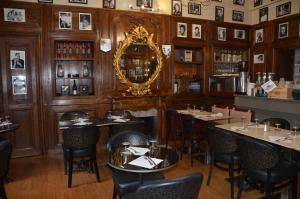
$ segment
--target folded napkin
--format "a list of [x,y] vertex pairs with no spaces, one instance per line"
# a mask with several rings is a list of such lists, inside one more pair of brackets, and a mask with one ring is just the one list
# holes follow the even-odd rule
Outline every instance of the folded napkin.
[[216,117],[222,117],[223,115],[223,113],[214,113],[216,114],[212,114],[209,116]]
[[110,119],[116,120],[117,119],[121,119],[123,117],[121,116],[112,115],[111,117],[110,115]]
[[233,131],[248,131],[248,129],[246,128],[241,127],[239,126],[240,127],[234,126],[233,125],[230,129]]
[[90,120],[87,118],[79,118],[75,119],[71,120],[71,121],[76,122],[84,122]]
[[141,155],[139,156],[144,155],[149,151],[149,148],[134,147],[128,147],[127,150],[129,150],[132,154],[137,155]]
[[91,122],[77,122],[79,123],[75,123],[72,125],[80,126],[89,125],[93,123]]
[[268,136],[268,139],[273,142],[277,142],[275,141],[280,142],[291,143],[291,139],[290,141],[291,138],[280,136]]
[[117,122],[125,122],[129,121],[129,119],[125,119],[117,118],[119,119],[115,119],[112,121]]
[[4,123],[0,123],[0,126],[4,126],[11,125],[13,123],[7,122],[2,122]]
[[152,158],[144,156],[141,156],[136,159],[128,163],[128,164],[141,167],[149,169],[151,169],[158,165],[159,164],[163,161],[162,159]]

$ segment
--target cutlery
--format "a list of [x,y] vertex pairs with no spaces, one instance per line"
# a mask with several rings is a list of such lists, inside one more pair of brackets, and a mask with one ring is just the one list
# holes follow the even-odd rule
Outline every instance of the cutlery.
[[290,139],[292,138],[286,137],[282,138],[280,138],[274,141],[280,142],[279,141],[291,140]]
[[152,165],[156,166],[156,164],[150,157],[146,156],[143,157],[151,164],[149,165]]

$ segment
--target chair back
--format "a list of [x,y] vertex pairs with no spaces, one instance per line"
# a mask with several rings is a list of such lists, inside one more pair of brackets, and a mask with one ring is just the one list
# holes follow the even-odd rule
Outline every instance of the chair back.
[[259,141],[259,140],[247,137],[240,137],[238,140],[238,149],[242,163],[243,167],[246,171],[257,170],[269,170],[276,166],[279,162],[281,157],[279,149],[272,145],[265,142]]
[[147,182],[142,185],[134,192],[129,193],[124,195],[124,199],[138,199],[149,198],[172,199],[197,199],[203,179],[203,174],[199,173],[195,173],[188,176],[177,178],[176,179],[158,180],[150,182]]
[[65,120],[72,120],[80,118],[89,118],[88,114],[82,111],[67,111],[69,112],[65,112],[61,117],[60,120],[64,121]]
[[179,115],[176,110],[172,108],[169,108],[165,110],[165,131],[168,137],[173,135],[176,136],[180,135],[181,130],[180,123],[180,119]]
[[122,145],[123,142],[128,142],[132,145],[147,145],[149,144],[148,139],[146,135],[142,133],[137,131],[132,131],[127,130],[120,132],[110,137],[110,138],[107,143],[107,147],[108,151],[111,151],[112,149]]
[[0,143],[0,179],[3,179],[7,173],[8,169],[8,164],[10,156],[12,150],[12,146],[10,142],[6,140],[1,140]]
[[290,124],[287,120],[280,118],[268,118],[261,121],[262,124],[266,122],[269,122],[271,126],[277,126],[274,124],[280,124],[279,128],[286,129],[290,130]]
[[[227,107],[218,107],[215,105],[213,105],[211,109],[212,112],[215,113],[221,113],[225,116],[229,116],[230,112],[229,114],[229,108]],[[220,120],[216,121],[216,123],[221,124],[226,124],[228,123],[228,119],[224,119],[226,120]]]
[[194,117],[190,115],[184,114],[180,114],[181,128],[183,138],[184,137],[190,137],[188,136],[194,137],[196,132],[196,127],[195,122],[196,122]]
[[243,121],[242,120],[242,117],[245,117],[245,121],[246,123],[250,123],[251,122],[252,112],[249,110],[244,111],[240,110],[235,110],[237,109],[234,108],[230,109],[230,123],[239,122]]
[[212,152],[214,152],[216,154],[227,154],[231,153],[236,152],[238,148],[237,143],[237,139],[235,135],[233,134],[217,128],[212,127],[208,127],[209,131],[207,134],[208,136],[209,145],[210,145]]
[[67,148],[81,149],[91,147],[96,145],[99,139],[99,131],[98,127],[94,126],[83,126],[85,127],[77,128],[72,128],[64,129],[63,132],[63,146]]

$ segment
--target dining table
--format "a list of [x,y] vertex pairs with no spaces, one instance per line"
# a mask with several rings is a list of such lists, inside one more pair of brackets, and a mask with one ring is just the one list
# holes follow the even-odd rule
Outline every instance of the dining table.
[[223,120],[230,119],[230,116],[228,115],[224,115],[221,113],[215,113],[207,111],[196,109],[189,109],[191,110],[185,109],[181,109],[183,110],[178,110],[176,111],[180,114],[185,114],[190,115],[199,120],[201,120],[208,123],[213,122],[219,120]]

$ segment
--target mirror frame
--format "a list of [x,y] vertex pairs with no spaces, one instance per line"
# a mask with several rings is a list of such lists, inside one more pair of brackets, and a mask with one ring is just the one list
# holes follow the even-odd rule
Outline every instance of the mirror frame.
[[[132,30],[127,33],[125,33],[125,38],[124,40],[119,42],[119,46],[117,47],[116,52],[114,56],[114,60],[113,64],[116,72],[116,74],[121,82],[125,84],[129,87],[126,91],[131,93],[132,95],[136,96],[140,96],[148,94],[151,94],[151,91],[150,86],[157,78],[162,68],[162,53],[159,46],[153,42],[153,34],[149,35],[148,31],[142,26],[141,25],[134,27]],[[157,64],[156,68],[154,72],[146,82],[142,83],[134,83],[130,81],[126,78],[125,74],[121,71],[120,63],[122,55],[123,55],[126,50],[130,45],[142,41],[143,41],[143,43],[147,44],[149,48],[153,51],[156,57]]]

